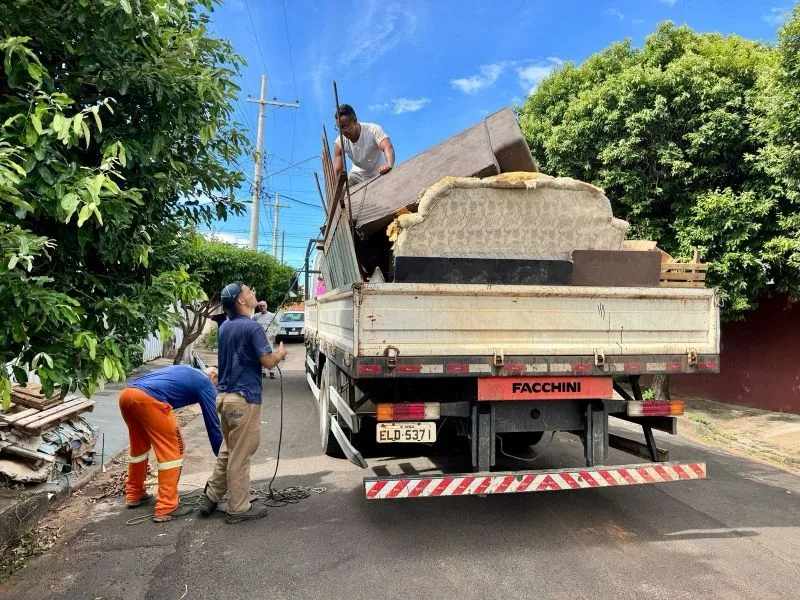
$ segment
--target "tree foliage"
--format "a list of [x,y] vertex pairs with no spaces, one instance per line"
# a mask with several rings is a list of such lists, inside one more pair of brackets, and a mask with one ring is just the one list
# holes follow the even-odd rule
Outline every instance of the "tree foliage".
[[[45,0],[0,0],[0,55],[3,61],[0,90],[0,303],[5,309],[0,331],[0,363],[13,362],[16,379],[25,381],[24,365],[36,371],[48,393],[55,384],[91,395],[98,384],[123,377],[129,362],[125,352],[152,331],[177,322],[177,316],[164,309],[178,300],[187,304],[203,293],[181,264],[187,231],[192,227],[243,209],[233,196],[241,177],[230,165],[247,146],[237,124],[231,122],[232,102],[238,90],[233,80],[242,62],[228,42],[212,38],[205,29],[214,0],[76,0],[67,4]],[[0,386],[8,399],[9,375],[1,369]]]
[[180,363],[187,347],[201,335],[208,318],[220,310],[220,294],[223,287],[231,282],[240,281],[255,289],[259,300],[265,300],[274,312],[285,299],[294,271],[291,267],[280,264],[274,256],[214,240],[209,240],[198,236],[192,241],[191,250],[187,255],[188,269],[200,283],[205,297],[185,305],[189,310],[182,310],[176,307],[182,315],[183,340],[175,358],[175,364]]
[[[776,185],[776,172],[764,168],[757,158],[764,152],[769,136],[765,130],[790,117],[797,123],[797,101],[779,103],[787,113],[772,124],[757,125],[764,100],[777,87],[789,87],[796,94],[799,86],[790,84],[789,73],[800,73],[786,66],[789,54],[796,65],[798,36],[789,24],[782,29],[782,59],[772,47],[731,35],[701,34],[665,21],[647,38],[642,48],[635,48],[628,42],[615,43],[578,65],[566,64],[544,81],[519,110],[521,125],[533,153],[544,172],[586,180],[605,189],[616,215],[631,222],[633,237],[656,240],[665,251],[688,260],[696,248],[709,263],[708,283],[718,288],[724,300],[723,315],[729,319],[739,318],[764,295],[778,289],[796,295],[800,285],[795,259],[789,249],[796,238],[797,224],[786,209],[787,192],[798,182]],[[797,168],[789,167],[783,156],[775,161],[797,178]],[[785,83],[771,83],[781,70]],[[777,142],[790,136],[774,136]],[[787,153],[785,145],[775,152]]]

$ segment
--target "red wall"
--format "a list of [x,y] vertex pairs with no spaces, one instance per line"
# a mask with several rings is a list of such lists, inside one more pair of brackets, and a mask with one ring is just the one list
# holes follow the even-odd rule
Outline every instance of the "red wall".
[[784,297],[762,301],[758,309],[749,314],[745,321],[722,324],[721,372],[714,375],[680,375],[671,377],[670,389],[679,397],[683,393],[721,402],[784,412],[800,413],[800,302],[791,303]]

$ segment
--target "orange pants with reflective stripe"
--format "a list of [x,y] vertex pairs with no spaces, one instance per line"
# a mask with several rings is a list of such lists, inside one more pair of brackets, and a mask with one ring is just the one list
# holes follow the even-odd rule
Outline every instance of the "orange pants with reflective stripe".
[[136,502],[146,493],[145,484],[150,447],[154,449],[158,465],[158,493],[154,512],[156,516],[162,516],[173,511],[179,505],[178,483],[180,476],[184,450],[184,444],[177,420],[170,405],[154,398],[139,389],[128,387],[121,392],[119,400],[120,410],[128,428],[130,442],[128,476],[125,490],[127,502]]

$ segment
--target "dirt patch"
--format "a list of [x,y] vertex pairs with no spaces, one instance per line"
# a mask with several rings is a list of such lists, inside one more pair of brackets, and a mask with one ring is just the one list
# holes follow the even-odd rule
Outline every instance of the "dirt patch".
[[712,445],[723,446],[738,454],[785,469],[793,473],[800,473],[800,415],[777,413],[714,402],[698,398],[682,398],[686,404],[685,416],[679,419],[681,434]]

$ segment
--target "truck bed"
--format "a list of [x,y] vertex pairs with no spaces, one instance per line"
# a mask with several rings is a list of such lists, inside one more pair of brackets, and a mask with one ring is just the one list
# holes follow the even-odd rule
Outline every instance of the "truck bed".
[[489,285],[473,284],[369,283],[353,285],[353,289],[334,291],[306,305],[306,338],[338,350],[351,358],[384,358],[390,345],[399,357],[491,357],[499,352],[505,356],[547,357],[604,356],[606,360],[615,356],[661,357],[682,355],[715,356],[719,353],[719,307],[712,289]]

